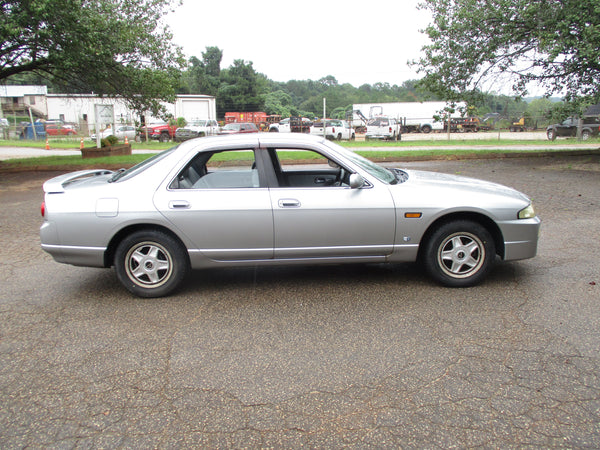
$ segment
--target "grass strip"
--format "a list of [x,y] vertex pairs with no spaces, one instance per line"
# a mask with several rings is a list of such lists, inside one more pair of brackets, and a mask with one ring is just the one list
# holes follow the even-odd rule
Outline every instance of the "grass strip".
[[[154,153],[141,153],[129,155],[82,159],[80,155],[67,155],[63,156],[55,155],[29,158],[11,159],[0,162],[0,169],[9,170],[13,169],[17,170],[39,170],[43,168],[47,170],[55,168],[74,170],[89,167],[101,168],[130,167],[154,155]],[[364,151],[356,150],[356,153],[374,161],[387,161],[432,158],[458,158],[462,156],[485,155],[512,153],[502,149],[479,149],[475,150],[461,149],[452,150],[447,149],[443,150],[412,150],[408,151],[394,150],[382,150]],[[308,161],[312,159],[320,159],[316,154],[306,151],[279,151],[279,156],[282,161]],[[250,151],[244,151],[235,153],[228,152],[215,155],[215,160],[231,162],[252,160],[254,157]],[[551,148],[540,150],[533,150],[524,152],[533,156],[537,153],[553,152]]]

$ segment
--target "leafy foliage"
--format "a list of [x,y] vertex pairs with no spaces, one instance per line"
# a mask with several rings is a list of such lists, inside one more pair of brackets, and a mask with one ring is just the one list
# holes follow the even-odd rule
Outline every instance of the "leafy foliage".
[[13,77],[27,74],[47,80],[62,92],[94,92],[100,95],[121,95],[134,108],[140,111],[148,110],[156,114],[161,110],[160,101],[174,99],[177,81],[185,62],[179,49],[171,44],[171,35],[168,29],[160,26],[160,19],[170,7],[173,0],[0,0],[0,80],[9,80]]
[[424,0],[420,7],[429,10],[433,16],[433,23],[425,30],[432,43],[424,48],[424,56],[416,62],[424,76],[419,84],[447,99],[475,99],[484,91],[498,89],[508,83],[516,94],[521,97],[527,93],[528,83],[535,82],[544,87],[547,95],[558,93],[566,96],[567,100],[582,98],[587,102],[600,100],[600,64],[598,58],[600,51],[600,3],[596,0]]
[[101,147],[105,147],[110,146],[117,144],[119,142],[117,137],[113,135],[110,135],[105,138],[102,138],[101,141]]
[[222,70],[220,76],[220,81],[217,98],[217,115],[223,117],[226,111],[259,111],[263,109],[265,92],[264,85],[265,77],[257,74],[252,66],[252,62],[248,62],[238,59],[227,69]]

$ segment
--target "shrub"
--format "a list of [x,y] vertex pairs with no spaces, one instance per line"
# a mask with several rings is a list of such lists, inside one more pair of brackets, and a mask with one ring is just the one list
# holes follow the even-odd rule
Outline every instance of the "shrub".
[[105,138],[101,139],[101,147],[111,146],[118,143],[118,139],[117,137],[113,135],[110,135]]

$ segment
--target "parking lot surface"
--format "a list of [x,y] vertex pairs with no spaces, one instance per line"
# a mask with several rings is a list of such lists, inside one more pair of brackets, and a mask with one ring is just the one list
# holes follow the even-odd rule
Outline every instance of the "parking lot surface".
[[433,285],[415,265],[370,265],[234,269],[194,272],[182,290],[170,298],[144,300],[133,297],[118,285],[114,271],[59,265],[39,249],[41,182],[55,173],[3,174],[0,180],[1,271],[0,314],[0,448],[255,448],[282,447],[337,448],[446,448],[450,447],[535,448],[600,448],[600,157],[596,156],[407,163],[402,166],[473,176],[510,185],[531,195],[543,221],[538,257],[530,260],[498,264],[485,284],[470,289],[450,289]]

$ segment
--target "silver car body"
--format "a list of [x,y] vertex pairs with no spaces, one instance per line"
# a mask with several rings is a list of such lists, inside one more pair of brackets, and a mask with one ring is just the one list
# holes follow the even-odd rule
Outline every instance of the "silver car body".
[[[128,140],[135,140],[137,132],[135,126],[126,125],[121,126],[117,126],[115,129],[111,128],[104,129],[101,133],[101,138],[105,138],[111,135],[113,135],[119,139],[124,140],[126,136]],[[91,137],[92,141],[96,139],[96,134],[92,134]]]
[[[519,219],[519,213],[530,206],[530,199],[513,189],[489,182],[451,175],[408,170],[394,172],[398,178],[395,184],[383,180],[392,172],[376,166],[370,166],[354,153],[322,138],[300,134],[260,133],[193,139],[159,155],[145,166],[133,169],[116,181],[109,182],[120,175],[109,171],[95,170],[75,172],[54,178],[45,183],[45,219],[40,231],[42,248],[58,262],[82,266],[109,267],[113,264],[114,248],[130,231],[145,228],[163,230],[176,237],[186,249],[191,269],[219,266],[361,262],[403,262],[416,260],[424,235],[452,216],[474,218],[488,225],[496,243],[496,252],[505,260],[525,259],[536,255],[540,220],[534,215]],[[218,178],[209,173],[193,185],[186,179],[191,162],[215,151],[242,151],[254,156],[254,165],[243,170],[232,169]],[[309,183],[302,181],[302,170],[279,173],[279,161],[272,162],[275,150],[313,150],[341,169],[347,182],[333,182],[333,169],[307,165]]]

